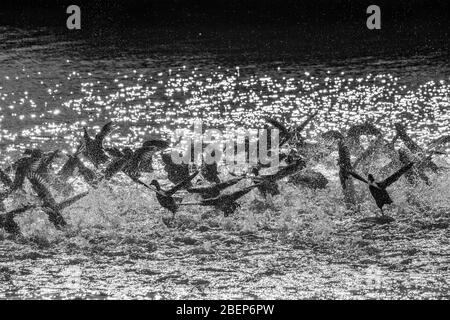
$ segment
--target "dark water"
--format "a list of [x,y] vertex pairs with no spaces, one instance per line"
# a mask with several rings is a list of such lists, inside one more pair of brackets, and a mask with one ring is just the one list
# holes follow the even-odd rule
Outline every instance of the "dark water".
[[[95,129],[111,119],[120,125],[107,144],[134,145],[152,135],[169,135],[174,129],[189,127],[195,118],[214,128],[263,126],[262,116],[275,115],[289,122],[300,122],[313,111],[320,111],[306,137],[315,141],[320,133],[330,129],[345,129],[353,124],[368,120],[374,121],[388,137],[392,134],[393,122],[407,122],[409,133],[422,145],[443,134],[449,134],[450,70],[446,38],[424,33],[406,37],[353,35],[345,30],[259,30],[245,29],[238,31],[200,29],[196,31],[141,29],[70,36],[50,28],[22,29],[0,26],[0,162],[14,160],[23,148],[32,146],[69,151],[75,147],[83,125]],[[327,190],[314,192],[282,182],[282,195],[275,198],[273,206],[264,205],[258,195],[251,193],[234,217],[226,218],[208,209],[188,208],[179,213],[177,229],[167,229],[160,219],[167,214],[156,203],[153,195],[123,180],[114,181],[113,186],[95,191],[86,199],[64,212],[71,226],[67,232],[55,232],[39,209],[18,218],[25,238],[18,241],[0,233],[0,298],[240,298],[449,298],[449,176],[433,176],[433,188],[424,186],[412,191],[402,182],[392,191],[397,206],[390,212],[398,219],[391,225],[373,226],[358,222],[361,217],[375,215],[376,208],[364,188],[358,188],[362,203],[361,216],[348,216],[342,201],[335,163],[336,154],[331,152],[324,162],[310,164],[331,179]],[[415,200],[427,205],[426,213],[410,203],[411,191]],[[158,171],[151,175],[164,180],[164,174]]]
[[153,133],[160,132],[167,134],[175,128],[186,127],[196,118],[201,118],[205,125],[220,129],[231,124],[249,127],[261,126],[261,116],[274,113],[289,121],[301,121],[310,111],[319,110],[318,120],[311,136],[331,128],[344,129],[353,123],[369,120],[377,122],[389,132],[393,121],[408,121],[410,132],[423,142],[449,131],[446,110],[448,106],[449,54],[445,39],[433,34],[422,33],[415,40],[413,34],[406,37],[353,35],[351,30],[306,30],[301,27],[284,30],[202,30],[196,31],[141,29],[92,33],[76,35],[47,28],[28,30],[6,27],[1,27],[1,84],[2,132],[0,138],[2,149],[10,151],[27,146],[44,143],[66,149],[74,146],[74,139],[83,125],[98,126],[108,120],[117,121],[122,129],[112,142],[132,144]]

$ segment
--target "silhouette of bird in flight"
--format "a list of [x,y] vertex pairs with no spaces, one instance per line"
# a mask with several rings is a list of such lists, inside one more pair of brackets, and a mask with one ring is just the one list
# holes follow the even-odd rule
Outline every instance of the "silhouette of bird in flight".
[[401,168],[396,172],[384,180],[382,181],[376,182],[372,174],[368,174],[368,181],[356,173],[349,170],[349,174],[355,178],[369,185],[369,190],[381,212],[384,217],[383,206],[387,204],[392,204],[393,202],[388,193],[386,189],[388,187],[395,182],[404,174],[411,169],[414,164],[415,163],[411,162]]
[[88,134],[86,126],[83,128],[84,132],[82,143],[82,151],[85,156],[93,163],[97,169],[99,165],[108,161],[109,159],[105,152],[103,144],[104,139],[114,130],[113,122],[109,122],[104,125],[99,133],[93,138]]
[[234,178],[224,182],[218,183],[215,184],[210,186],[192,187],[187,189],[188,193],[200,194],[200,196],[204,199],[208,199],[218,197],[223,190],[230,187],[234,185],[243,179],[243,177],[237,177],[239,178]]
[[[155,187],[156,197],[160,205],[165,208],[172,212],[174,217],[179,208],[179,204],[175,200],[173,196],[177,191],[184,189],[189,185],[191,181],[200,172],[196,171],[191,175],[187,178],[170,189],[168,190],[163,190],[157,180],[152,180],[150,185]],[[152,189],[150,186],[146,186],[143,182],[137,181],[138,182],[145,185],[147,188]]]
[[77,172],[88,184],[92,184],[96,179],[96,174],[91,169],[87,168],[80,158],[79,156],[82,151],[82,145],[80,144],[76,151],[73,155],[68,155],[68,159],[60,170],[57,175],[63,180],[67,180],[71,176],[75,175],[75,171],[77,170]]
[[37,173],[35,172],[30,172],[26,175],[31,184],[33,189],[37,194],[39,198],[43,201],[43,209],[47,214],[50,221],[54,224],[56,228],[60,228],[65,226],[67,224],[60,212],[59,208],[55,200],[49,190],[46,180]]
[[214,198],[200,200],[200,203],[183,203],[180,205],[193,205],[208,206],[212,206],[219,210],[223,212],[225,217],[226,217],[235,212],[240,205],[237,201],[239,199],[248,193],[256,187],[258,187],[258,183],[238,191],[234,192],[230,194],[224,194]]
[[290,128],[288,128],[283,124],[277,120],[272,118],[266,117],[264,118],[267,122],[271,124],[280,131],[279,142],[280,147],[286,143],[290,142],[299,143],[303,143],[303,138],[300,134],[313,119],[318,113],[318,110],[312,114],[304,121],[298,126]]
[[117,149],[115,151],[115,158],[108,166],[105,170],[105,179],[109,180],[113,176],[117,173],[121,171],[125,173],[129,176],[136,179],[140,177],[142,171],[150,171],[152,167],[152,158],[154,154],[158,151],[157,147],[144,143],[142,147],[139,148],[134,151],[130,148],[125,148],[121,151]]

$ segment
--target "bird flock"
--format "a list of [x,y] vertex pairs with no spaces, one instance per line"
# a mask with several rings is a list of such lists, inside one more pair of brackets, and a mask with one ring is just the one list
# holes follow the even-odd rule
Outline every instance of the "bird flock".
[[[173,214],[171,222],[181,206],[206,206],[215,208],[227,216],[235,212],[239,205],[239,199],[254,189],[258,190],[265,200],[279,194],[278,181],[282,179],[299,173],[306,167],[309,155],[314,152],[314,145],[307,143],[302,136],[302,132],[318,113],[312,113],[301,125],[288,127],[274,118],[265,118],[266,122],[280,131],[280,159],[286,163],[273,174],[260,174],[261,169],[268,166],[259,163],[240,175],[230,172],[231,177],[224,181],[220,178],[217,162],[196,164],[175,163],[171,157],[171,142],[161,139],[150,139],[134,150],[130,148],[105,147],[104,140],[115,128],[113,122],[106,123],[94,137],[90,135],[87,128],[83,128],[84,134],[74,153],[67,155],[64,163],[58,171],[52,171],[54,161],[62,156],[59,150],[45,153],[40,149],[26,149],[21,157],[6,168],[0,170],[0,181],[3,187],[0,197],[0,227],[11,234],[20,234],[20,229],[14,218],[19,214],[34,208],[41,208],[48,216],[49,221],[58,229],[62,229],[68,225],[60,211],[86,196],[88,192],[81,193],[58,204],[50,191],[50,185],[56,189],[67,186],[69,177],[79,176],[88,184],[96,189],[101,181],[107,183],[116,175],[122,173],[136,183],[154,192],[158,203]],[[366,122],[352,127],[346,132],[330,131],[322,135],[324,141],[338,141],[339,158],[338,163],[340,180],[346,204],[350,206],[356,206],[352,177],[365,183],[384,217],[383,206],[393,202],[386,189],[405,174],[409,183],[416,183],[420,180],[430,183],[426,170],[437,171],[441,169],[431,160],[434,154],[443,154],[442,147],[450,141],[450,136],[439,137],[425,149],[416,144],[408,134],[404,125],[399,123],[395,125],[396,134],[391,141],[386,141],[380,130],[371,123]],[[376,181],[371,173],[366,179],[356,172],[357,168],[363,166],[373,154],[380,151],[389,154],[392,160],[386,167],[386,172],[396,171],[384,180]],[[40,201],[34,204],[29,204],[10,211],[6,211],[3,201],[23,188],[27,180]],[[168,189],[163,189],[158,180],[152,180],[149,184],[142,180],[142,174],[153,172],[152,162],[156,154],[159,154],[168,179],[174,185]],[[190,193],[200,196],[197,202],[185,202],[175,194],[183,189]],[[233,192],[224,191],[245,179],[250,179],[252,184]],[[364,135],[375,137],[367,149],[362,149],[359,138]],[[197,185],[193,179],[200,174],[208,184]],[[400,139],[403,143],[403,147],[396,149],[394,144]],[[351,152],[356,152],[358,156],[352,165]]]

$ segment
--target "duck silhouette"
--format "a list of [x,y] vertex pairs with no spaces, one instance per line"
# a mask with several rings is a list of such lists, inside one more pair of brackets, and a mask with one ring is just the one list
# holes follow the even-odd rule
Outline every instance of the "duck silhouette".
[[104,140],[114,129],[113,122],[109,122],[104,125],[99,133],[93,138],[88,134],[86,126],[83,128],[84,132],[82,143],[82,149],[83,155],[87,157],[94,165],[97,169],[99,165],[108,161],[109,159],[105,152],[103,144]]
[[304,139],[301,135],[302,132],[306,127],[314,118],[318,114],[318,110],[307,117],[308,118],[299,125],[288,128],[283,124],[279,121],[275,119],[267,117],[264,118],[267,122],[271,124],[280,131],[279,144],[280,147],[285,144],[290,142],[294,142],[296,144],[303,144]]
[[199,172],[197,171],[191,175],[187,178],[173,187],[167,190],[163,190],[159,184],[158,180],[151,180],[150,186],[155,186],[156,197],[160,205],[165,208],[172,212],[174,217],[179,208],[179,204],[176,201],[173,196],[177,191],[184,189],[191,183],[191,180],[197,176]]

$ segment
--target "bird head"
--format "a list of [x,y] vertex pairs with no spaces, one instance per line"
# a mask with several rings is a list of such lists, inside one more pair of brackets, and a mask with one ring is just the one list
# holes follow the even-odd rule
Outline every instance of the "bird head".
[[257,167],[253,167],[251,171],[253,175],[258,176],[259,176],[259,169]]
[[373,183],[375,180],[372,174],[368,174],[368,178],[369,182]]

